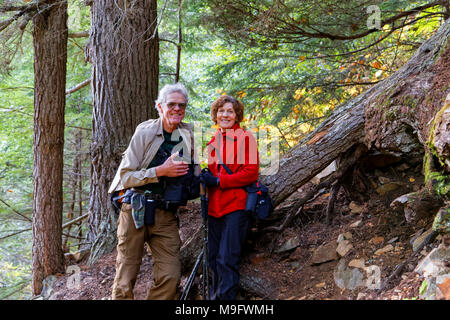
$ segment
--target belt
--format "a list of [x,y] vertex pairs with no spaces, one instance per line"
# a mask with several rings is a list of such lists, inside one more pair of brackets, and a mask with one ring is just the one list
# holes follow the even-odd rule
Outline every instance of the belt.
[[156,194],[148,192],[144,190],[134,189],[136,188],[131,188],[130,190],[134,193],[145,194],[148,199],[159,200],[164,200],[163,195],[160,194]]
[[156,201],[156,208],[167,211],[174,212],[175,214],[179,206],[177,203],[173,203],[169,201],[165,201],[163,195],[159,194],[150,193],[143,190],[136,189],[131,187],[131,191],[136,193],[145,194],[148,199],[151,199]]

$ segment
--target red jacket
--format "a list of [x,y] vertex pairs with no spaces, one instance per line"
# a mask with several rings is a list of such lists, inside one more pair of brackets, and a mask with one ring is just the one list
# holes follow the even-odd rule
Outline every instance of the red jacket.
[[[208,214],[214,217],[220,217],[232,212],[245,209],[247,194],[244,187],[258,180],[259,163],[259,159],[256,140],[252,134],[240,128],[239,124],[236,123],[231,130],[223,132],[219,129],[208,144],[208,165],[209,169],[214,176],[219,177],[220,183],[219,187],[208,187],[208,194],[209,203],[208,208]],[[218,171],[218,164],[224,161],[233,174],[229,175],[222,165]],[[219,150],[223,151],[218,154]]]

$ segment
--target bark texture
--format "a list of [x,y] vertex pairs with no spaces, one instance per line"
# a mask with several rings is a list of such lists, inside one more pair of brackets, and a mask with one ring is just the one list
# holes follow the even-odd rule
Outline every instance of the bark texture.
[[33,33],[35,82],[34,109],[34,169],[33,173],[34,181],[32,268],[32,290],[34,295],[38,295],[42,290],[42,282],[47,276],[63,271],[62,230],[62,213],[63,203],[62,195],[64,127],[65,93],[66,75],[67,41],[68,34],[67,25],[67,3],[56,1],[41,1],[42,8],[52,5],[49,9],[43,9],[33,17],[34,27]]
[[92,23],[87,54],[92,66],[93,122],[92,142],[90,150],[92,164],[91,171],[88,240],[93,243],[89,262],[93,263],[98,257],[113,250],[116,244],[117,217],[112,205],[107,191],[120,162],[122,153],[125,151],[137,125],[142,122],[151,118],[156,118],[158,114],[154,106],[158,91],[159,61],[159,48],[157,30],[157,11],[156,0],[111,1],[99,0],[91,4],[91,19]]

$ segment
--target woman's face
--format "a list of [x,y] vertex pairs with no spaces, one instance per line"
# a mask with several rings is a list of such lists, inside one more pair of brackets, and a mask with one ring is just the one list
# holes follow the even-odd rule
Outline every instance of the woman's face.
[[217,119],[217,125],[222,129],[228,129],[232,128],[236,120],[236,113],[233,107],[233,103],[227,102],[222,107],[218,108],[216,117]]

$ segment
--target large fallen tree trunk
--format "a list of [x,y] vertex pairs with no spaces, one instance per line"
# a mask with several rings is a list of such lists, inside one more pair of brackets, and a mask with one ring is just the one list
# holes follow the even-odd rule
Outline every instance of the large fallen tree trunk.
[[424,153],[423,148],[427,141],[432,120],[441,108],[448,92],[448,61],[449,53],[448,39],[450,32],[450,25],[448,20],[432,38],[424,42],[412,58],[392,76],[377,84],[360,95],[337,108],[329,118],[291,150],[280,160],[278,173],[264,177],[263,181],[269,188],[275,205],[279,204],[326,167],[334,160],[345,154],[357,145],[364,143],[370,151],[374,149],[400,157],[414,157]]

